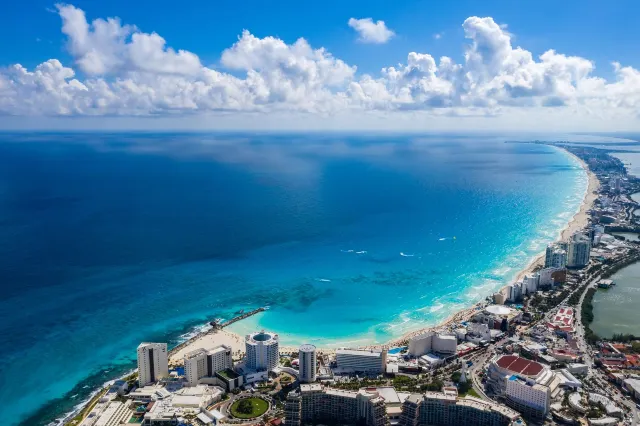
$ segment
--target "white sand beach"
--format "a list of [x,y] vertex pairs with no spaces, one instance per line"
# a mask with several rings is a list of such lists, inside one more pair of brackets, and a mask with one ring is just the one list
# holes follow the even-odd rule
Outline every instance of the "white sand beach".
[[[187,352],[200,348],[210,349],[224,343],[233,349],[234,357],[240,357],[244,352],[244,337],[230,331],[221,330],[216,332],[211,331],[193,339],[178,351],[172,354],[170,358],[171,362],[179,364]],[[590,171],[586,163],[576,156],[574,156],[588,175],[588,187],[580,209],[565,226],[558,236],[559,241],[566,240],[574,233],[581,230],[589,224],[589,210],[591,210],[596,199],[600,183],[595,174]],[[431,330],[442,329],[456,323],[470,319],[480,304],[476,303],[468,308],[455,312],[443,321],[435,325],[408,332],[383,344],[363,346],[367,348],[372,349],[405,345],[411,337]],[[543,266],[544,258],[544,251],[533,259],[515,278],[514,282],[520,280],[526,275]],[[292,346],[280,346],[280,353],[295,353],[298,349]],[[334,353],[336,349],[324,348],[317,348],[323,353],[329,354]]]

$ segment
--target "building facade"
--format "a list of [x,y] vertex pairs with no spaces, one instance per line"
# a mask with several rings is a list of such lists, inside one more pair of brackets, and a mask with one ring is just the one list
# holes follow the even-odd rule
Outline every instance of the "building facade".
[[316,351],[316,346],[309,344],[302,344],[299,349],[299,379],[301,383],[311,383],[316,381],[317,364]]
[[545,258],[545,268],[565,268],[567,265],[567,243],[554,243],[546,247]]
[[305,424],[316,424],[320,423],[331,424],[363,424],[369,426],[386,426],[387,418],[384,400],[375,389],[362,389],[357,392],[326,388],[318,384],[301,384],[300,389],[289,393],[285,405],[285,425],[290,426],[299,426]]
[[581,268],[589,264],[591,245],[591,240],[587,234],[577,233],[571,237],[571,240],[568,245],[567,258],[567,267],[572,268]]
[[379,351],[367,350],[343,349],[337,349],[336,353],[337,371],[345,373],[353,373],[358,372],[376,374],[380,374],[384,372],[386,367],[386,350]]
[[185,376],[190,386],[196,386],[202,378],[211,378],[215,376],[217,372],[233,368],[232,351],[230,347],[225,345],[221,345],[211,350],[199,349],[187,353],[184,358]]
[[434,352],[445,355],[452,355],[456,353],[457,340],[454,335],[447,335],[437,334],[433,332],[426,332],[410,339],[409,344],[408,352],[411,356],[418,357],[431,352]]
[[279,338],[277,334],[261,331],[245,336],[246,360],[246,366],[250,369],[257,371],[270,371],[279,365]]
[[139,377],[139,382],[140,386],[145,386],[156,382],[159,380],[168,376],[168,355],[166,343],[156,343],[142,342],[137,349],[137,361]]
[[549,412],[552,393],[558,388],[560,381],[554,372],[542,364],[513,355],[503,355],[492,361],[489,365],[487,372],[487,387],[504,398],[505,404],[530,418],[543,419]]
[[400,420],[400,425],[405,426],[458,426],[463,425],[486,426],[507,426],[519,424],[523,424],[519,413],[497,403],[490,403],[473,397],[460,398],[454,393],[427,392],[423,394],[411,394],[404,402],[402,406],[402,414]]

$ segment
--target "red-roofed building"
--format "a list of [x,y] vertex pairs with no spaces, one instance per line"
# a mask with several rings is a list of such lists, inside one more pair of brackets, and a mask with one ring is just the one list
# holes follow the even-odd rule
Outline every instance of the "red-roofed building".
[[504,355],[497,360],[496,364],[503,369],[508,371],[512,374],[524,375],[533,378],[537,377],[544,369],[544,365],[514,355]]
[[575,330],[573,328],[574,324],[573,309],[569,308],[560,308],[553,317],[553,319],[546,325],[551,329],[567,332],[572,332]]
[[553,371],[541,364],[515,355],[502,355],[491,363],[487,371],[487,386],[494,392],[505,397],[505,403],[523,414],[523,415],[541,419],[545,417],[549,411],[551,396],[558,386],[559,381]]

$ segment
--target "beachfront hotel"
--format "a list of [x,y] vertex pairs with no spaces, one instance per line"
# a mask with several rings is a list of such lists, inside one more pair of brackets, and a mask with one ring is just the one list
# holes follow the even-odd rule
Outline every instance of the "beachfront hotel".
[[561,242],[556,242],[547,246],[545,254],[545,268],[565,268],[567,264],[567,243]]
[[311,383],[316,381],[317,362],[316,351],[316,346],[309,344],[302,344],[299,349],[299,381],[302,383]]
[[210,350],[198,349],[187,353],[184,358],[185,378],[190,386],[195,386],[204,378],[213,378],[220,371],[233,368],[232,351],[230,347],[226,345],[220,345]]
[[156,343],[142,342],[137,349],[137,362],[139,377],[139,382],[140,386],[145,386],[154,383],[163,378],[168,376],[168,355],[166,343]]
[[427,331],[410,339],[409,344],[408,352],[411,356],[418,357],[433,352],[444,355],[454,355],[456,352],[457,340],[454,335],[437,334],[431,331]]
[[387,358],[387,350],[380,351],[353,349],[337,349],[336,354],[337,369],[333,372],[344,373],[358,373],[380,374],[385,371]]
[[589,236],[583,233],[577,233],[573,234],[569,243],[568,242],[567,259],[567,267],[572,268],[581,268],[585,266],[589,263],[592,240]]
[[246,335],[245,339],[246,359],[246,367],[257,372],[264,371],[271,371],[278,366],[279,360],[279,338],[277,334],[268,332],[262,331]]

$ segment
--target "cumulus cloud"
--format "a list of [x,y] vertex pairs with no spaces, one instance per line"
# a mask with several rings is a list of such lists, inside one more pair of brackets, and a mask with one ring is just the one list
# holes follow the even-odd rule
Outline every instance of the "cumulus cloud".
[[192,74],[196,73],[201,67],[199,59],[195,54],[182,50],[175,51],[165,46],[166,42],[162,37],[155,33],[147,34],[138,31],[135,26],[121,24],[118,18],[97,19],[88,24],[84,11],[71,5],[59,4],[56,6],[63,23],[62,31],[68,38],[68,47],[70,52],[74,57],[79,68],[84,72],[91,75],[100,75],[113,73],[123,70],[159,73]]
[[356,31],[359,36],[358,40],[364,43],[382,44],[387,42],[395,35],[394,31],[387,28],[385,22],[381,20],[375,22],[370,18],[361,18],[363,19],[349,18],[348,25]]
[[195,53],[171,48],[159,34],[145,32],[116,18],[87,20],[84,11],[69,5],[58,5],[57,10],[62,20],[62,28],[73,64],[66,65],[53,58],[30,70],[18,64],[0,68],[0,114],[19,116],[178,116],[208,113],[280,114],[301,112],[334,117],[374,111],[404,113],[423,112],[434,117],[497,117],[517,111],[527,111],[526,116],[545,110],[562,111],[574,117],[636,117],[640,99],[640,70],[615,63],[612,82],[595,76],[595,64],[590,60],[549,50],[538,57],[520,46],[514,46],[511,34],[490,17],[469,17],[462,25],[467,42],[460,63],[447,56],[435,58],[427,52],[409,52],[404,63],[384,67],[376,74],[359,74],[356,67],[334,56],[324,48],[311,46],[303,37],[290,44],[276,37],[260,38],[244,30],[236,42],[221,53],[220,64],[224,70],[204,66]]

